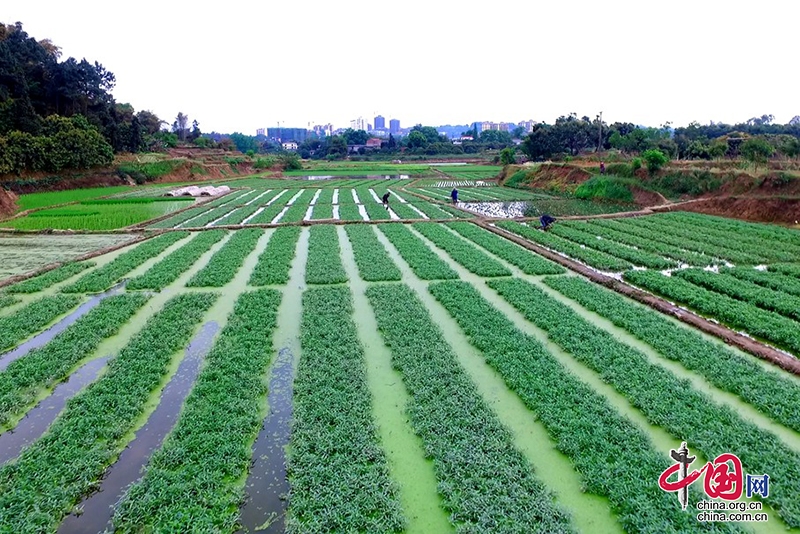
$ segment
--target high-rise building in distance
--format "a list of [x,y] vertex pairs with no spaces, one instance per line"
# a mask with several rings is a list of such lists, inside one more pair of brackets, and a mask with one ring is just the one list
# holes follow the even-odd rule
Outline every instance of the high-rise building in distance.
[[258,128],[256,132],[256,135],[259,136],[264,136],[265,134],[265,128]]
[[400,129],[400,121],[396,119],[391,119],[390,121],[390,125],[389,129],[391,134],[395,134],[399,133]]
[[380,130],[385,129],[385,119],[383,116],[379,115],[374,118],[374,129],[376,130]]

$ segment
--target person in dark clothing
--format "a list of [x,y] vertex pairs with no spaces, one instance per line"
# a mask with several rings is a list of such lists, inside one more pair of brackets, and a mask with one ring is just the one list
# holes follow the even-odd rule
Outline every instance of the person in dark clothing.
[[543,231],[546,231],[550,225],[556,221],[556,219],[552,217],[547,214],[543,214],[540,218],[540,221],[542,228]]
[[605,174],[605,166],[604,162],[601,162],[600,165],[600,174],[603,175]]
[[451,198],[454,205],[457,204],[458,200],[458,193],[457,189],[454,188],[451,192]]
[[383,196],[382,198],[383,204],[388,211],[388,206],[390,193],[387,191]]

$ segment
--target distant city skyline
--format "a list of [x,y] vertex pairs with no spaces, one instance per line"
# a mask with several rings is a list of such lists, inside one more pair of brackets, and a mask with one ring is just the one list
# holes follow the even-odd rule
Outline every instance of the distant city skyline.
[[[764,0],[747,9],[735,9],[720,0],[674,0],[668,7],[629,0],[553,2],[508,1],[498,5],[407,0],[400,9],[350,0],[343,3],[310,0],[300,9],[293,3],[235,3],[222,10],[212,4],[142,0],[106,9],[95,0],[6,2],[1,23],[21,22],[25,31],[37,40],[48,39],[61,48],[62,61],[69,57],[99,62],[116,76],[115,99],[139,110],[151,110],[170,125],[179,111],[199,122],[202,132],[252,132],[278,124],[307,128],[310,122],[345,127],[358,116],[372,122],[376,113],[401,120],[403,125],[453,125],[483,121],[520,121],[523,117],[553,123],[558,116],[572,113],[593,118],[602,110],[605,123],[624,122],[651,126],[717,122],[733,124],[768,113],[784,124],[800,112],[800,106],[791,79],[799,6],[784,0]],[[371,42],[353,28],[381,28],[384,35],[397,41],[396,49]],[[478,38],[490,28],[503,28],[493,46],[483,46]],[[723,46],[720,35],[745,41],[745,46]]]

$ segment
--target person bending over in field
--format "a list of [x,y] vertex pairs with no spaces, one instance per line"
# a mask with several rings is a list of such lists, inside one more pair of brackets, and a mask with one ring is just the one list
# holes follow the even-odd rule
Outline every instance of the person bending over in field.
[[383,195],[382,199],[384,207],[388,210],[388,206],[390,193],[388,191]]
[[543,231],[546,231],[550,225],[556,221],[557,220],[547,214],[544,214],[540,217],[540,221],[541,225]]
[[456,205],[458,201],[458,193],[457,189],[454,188],[451,192],[451,198],[454,205]]

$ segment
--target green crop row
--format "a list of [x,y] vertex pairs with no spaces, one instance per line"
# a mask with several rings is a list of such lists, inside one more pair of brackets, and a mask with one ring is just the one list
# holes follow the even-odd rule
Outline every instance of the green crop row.
[[358,208],[358,205],[351,203],[344,204],[339,204],[339,219],[347,221],[362,221],[363,218]]
[[629,262],[594,249],[583,247],[566,239],[514,221],[498,221],[496,226],[514,233],[550,249],[585,263],[600,270],[609,271],[623,271],[633,267]]
[[769,311],[763,310],[752,304],[742,302],[721,294],[710,291],[679,278],[665,276],[657,272],[645,271],[632,271],[624,274],[624,280],[672,300],[686,305],[702,314],[713,317],[735,328],[740,329],[785,348],[800,356],[800,323]]
[[800,279],[789,275],[786,275],[776,272],[763,271],[746,267],[740,267],[738,268],[729,268],[721,269],[720,273],[729,274],[737,278],[755,283],[761,286],[780,291],[796,296],[800,296]]
[[100,304],[56,336],[47,344],[33,350],[23,357],[12,362],[0,375],[0,426],[8,423],[9,419],[34,400],[42,388],[50,387],[67,377],[71,370],[78,362],[92,354],[102,340],[116,334],[120,328],[149,298],[143,295],[123,294],[104,299]]
[[487,363],[498,372],[510,389],[516,393],[544,426],[556,443],[557,450],[568,456],[580,476],[585,492],[606,497],[624,530],[630,532],[659,534],[665,532],[725,531],[725,525],[712,526],[696,521],[694,515],[684,512],[675,504],[674,495],[665,493],[654,482],[669,464],[663,452],[654,451],[647,436],[628,419],[617,413],[607,400],[567,371],[537,340],[520,332],[506,316],[495,308],[466,282],[449,281],[431,284],[428,289],[456,320],[474,346],[483,353]]
[[214,254],[205,267],[193,276],[186,285],[190,287],[221,287],[232,280],[248,255],[253,251],[259,239],[264,234],[262,229],[245,229],[235,231],[229,240]]
[[442,210],[446,213],[448,218],[467,219],[474,218],[474,214],[457,209],[449,205],[441,205],[440,208]]
[[287,473],[291,488],[286,532],[401,532],[405,523],[394,483],[390,479],[387,465],[372,418],[370,389],[367,384],[365,358],[352,317],[352,296],[345,287],[311,288],[304,293],[301,332],[302,357],[299,362],[294,383],[294,405]]
[[290,264],[295,255],[295,251],[300,232],[300,227],[282,227],[275,230],[271,236],[265,249],[260,256],[249,281],[252,286],[281,285],[288,283]]
[[0,293],[0,309],[13,305],[21,301],[19,299],[11,295],[9,295],[4,293]]
[[[758,235],[750,235],[744,232],[737,232],[733,230],[710,227],[703,225],[700,230],[699,237],[704,241],[709,243],[732,248],[749,253],[756,252],[763,260],[790,262],[800,258],[800,247],[782,241],[778,247],[768,245],[768,238]],[[677,227],[685,229],[688,227],[694,229],[697,224],[690,220],[686,221],[663,217],[658,220],[668,220],[667,228]]]
[[574,242],[606,253],[610,255],[627,261],[635,265],[656,269],[665,269],[676,266],[678,262],[603,238],[599,239],[592,231],[586,231],[586,224],[568,226],[557,224],[552,227],[552,233]]
[[157,229],[175,228],[183,223],[204,213],[209,209],[207,204],[204,204],[199,207],[192,208],[148,226],[148,228]]
[[389,210],[384,207],[382,203],[375,202],[371,195],[367,194],[368,196],[362,199],[364,207],[370,220],[376,221],[377,220],[390,220]]
[[21,308],[11,315],[0,318],[0,351],[11,348],[28,337],[47,326],[60,316],[66,313],[80,303],[82,298],[78,296],[57,294],[50,296],[45,296]]
[[148,260],[158,255],[173,244],[189,235],[189,232],[171,232],[150,239],[140,244],[116,258],[109,263],[83,276],[75,282],[61,290],[65,293],[96,293],[106,290],[128,273]]
[[796,278],[800,278],[800,263],[779,263],[768,266],[769,271],[775,272],[794,277]]
[[187,221],[182,225],[182,228],[197,228],[204,227],[237,210],[237,207],[232,204],[226,204],[206,211],[195,218]]
[[[797,256],[788,251],[779,249],[786,248],[795,248],[788,244],[778,248],[767,244],[764,238],[742,236],[730,231],[721,231],[707,228],[703,225],[688,221],[674,220],[659,214],[647,218],[651,222],[660,225],[664,232],[681,237],[702,241],[703,244],[745,255],[740,261],[744,259],[749,259],[748,263],[753,263],[777,261],[790,261]],[[758,262],[753,262],[752,258],[756,258]]]
[[[246,218],[255,213],[258,209],[277,196],[282,190],[277,189],[267,192],[262,196],[261,194],[250,197],[237,209],[232,211],[220,220],[215,222],[213,226],[224,225],[241,224]],[[252,202],[251,204],[245,206],[246,202]]]
[[315,205],[326,204],[332,204],[333,198],[333,188],[324,188],[320,189],[320,193],[316,201]]
[[392,353],[392,364],[400,373],[412,399],[407,409],[411,423],[422,439],[426,451],[432,458],[444,504],[459,532],[570,532],[568,515],[554,504],[552,495],[536,477],[529,463],[514,447],[512,437],[482,399],[423,305],[406,285],[375,285],[367,288],[367,295],[375,312],[379,328]]
[[280,297],[279,291],[265,289],[240,295],[226,326],[206,358],[203,369],[185,403],[178,421],[161,448],[152,455],[142,479],[132,486],[119,506],[114,518],[115,532],[171,531],[176,532],[232,532],[236,530],[238,506],[242,500],[242,478],[250,464],[252,443],[260,427],[260,405],[267,388],[263,378],[274,352],[270,350]]
[[312,211],[311,220],[329,219],[333,219],[333,205],[329,203],[323,203],[317,202],[314,206]]
[[34,293],[40,291],[65,280],[81,272],[90,267],[96,266],[94,262],[69,262],[57,268],[30,279],[23,281],[8,288],[8,293]]
[[413,227],[439,247],[449,254],[453,259],[474,274],[485,277],[508,276],[512,273],[504,266],[484,253],[476,246],[465,240],[438,223],[425,222],[427,223],[414,223]]
[[305,276],[306,284],[332,284],[346,282],[348,279],[341,262],[340,249],[336,227],[331,225],[318,225],[310,227],[308,257]]
[[665,228],[664,224],[650,216],[619,221],[626,229],[630,227],[641,228],[653,232],[660,233],[658,240],[678,247],[726,260],[733,263],[754,265],[763,261],[760,257],[743,251],[735,250],[728,246],[720,246],[709,243],[701,237],[701,231],[694,227],[688,227],[684,230],[679,230],[675,227]]
[[202,254],[208,251],[210,247],[223,238],[227,232],[223,230],[211,230],[198,233],[194,238],[150,268],[147,272],[129,281],[126,288],[130,290],[148,289],[153,290],[160,290],[173,282],[196,262]]
[[635,247],[639,249],[695,266],[704,266],[719,263],[715,258],[692,251],[685,250],[676,246],[657,241],[663,233],[640,228],[638,235],[625,230],[625,228],[619,225],[619,221],[611,219],[596,219],[591,221],[583,222],[566,221],[561,224],[567,226],[580,225],[581,228],[585,228],[593,234]]
[[197,323],[216,298],[215,294],[193,293],[176,296],[158,313],[146,322],[144,327],[108,365],[108,372],[68,402],[67,406],[50,427],[44,436],[25,449],[19,457],[0,468],[0,508],[5,529],[16,532],[53,532],[63,517],[78,500],[97,486],[97,482],[125,445],[124,439],[145,411],[148,400],[163,380],[174,354],[186,346]]
[[355,259],[361,278],[367,281],[395,281],[401,279],[401,273],[389,256],[383,245],[378,239],[371,225],[345,225],[344,227],[352,246]]
[[695,331],[676,325],[664,316],[650,309],[637,305],[618,294],[576,277],[554,277],[545,279],[546,284],[590,310],[604,317],[654,348],[662,355],[681,364],[686,368],[701,375],[717,388],[735,394],[777,422],[800,432],[800,413],[796,408],[800,403],[800,385],[779,374],[769,372],[749,359],[738,355],[725,347],[706,340]]
[[426,245],[423,241],[402,224],[398,223],[384,223],[377,226],[395,247],[417,276],[424,280],[447,279],[459,278],[457,274]]
[[666,369],[649,361],[647,356],[619,341],[611,334],[593,325],[567,306],[524,280],[489,280],[489,285],[533,323],[547,332],[550,339],[599,374],[601,378],[625,397],[654,425],[662,427],[679,441],[685,439],[690,447],[710,458],[728,450],[739,456],[747,473],[768,473],[776,485],[770,491],[770,503],[792,528],[800,525],[800,454],[788,448],[774,435],[743,419],[730,408],[718,405],[706,396],[694,390],[688,381],[677,378]]
[[312,190],[307,190],[307,194],[301,195],[288,209],[280,220],[279,223],[289,223],[302,221],[310,206],[310,202],[314,194]]
[[734,219],[689,212],[675,212],[661,215],[666,218],[683,221],[693,225],[697,225],[731,232],[735,235],[745,235],[760,238],[766,240],[777,240],[800,248],[800,233],[794,230],[775,225],[746,222]]
[[421,200],[415,197],[410,197],[409,199],[413,206],[422,212],[431,219],[452,219],[451,215],[446,211],[445,211],[438,205]]
[[678,276],[690,282],[715,292],[725,294],[738,300],[753,304],[761,308],[772,311],[795,320],[800,320],[800,298],[784,292],[764,288],[754,283],[742,280],[727,274],[719,274],[704,270],[696,269],[686,269],[673,272],[673,276]]
[[392,196],[389,201],[390,209],[395,212],[396,215],[402,219],[408,220],[409,219],[424,219],[424,217],[412,209],[410,208],[408,204],[399,202],[396,197]]
[[561,274],[565,272],[562,267],[498,235],[470,223],[464,222],[444,223],[466,238],[472,241],[497,256],[521,269],[525,273],[530,275]]

